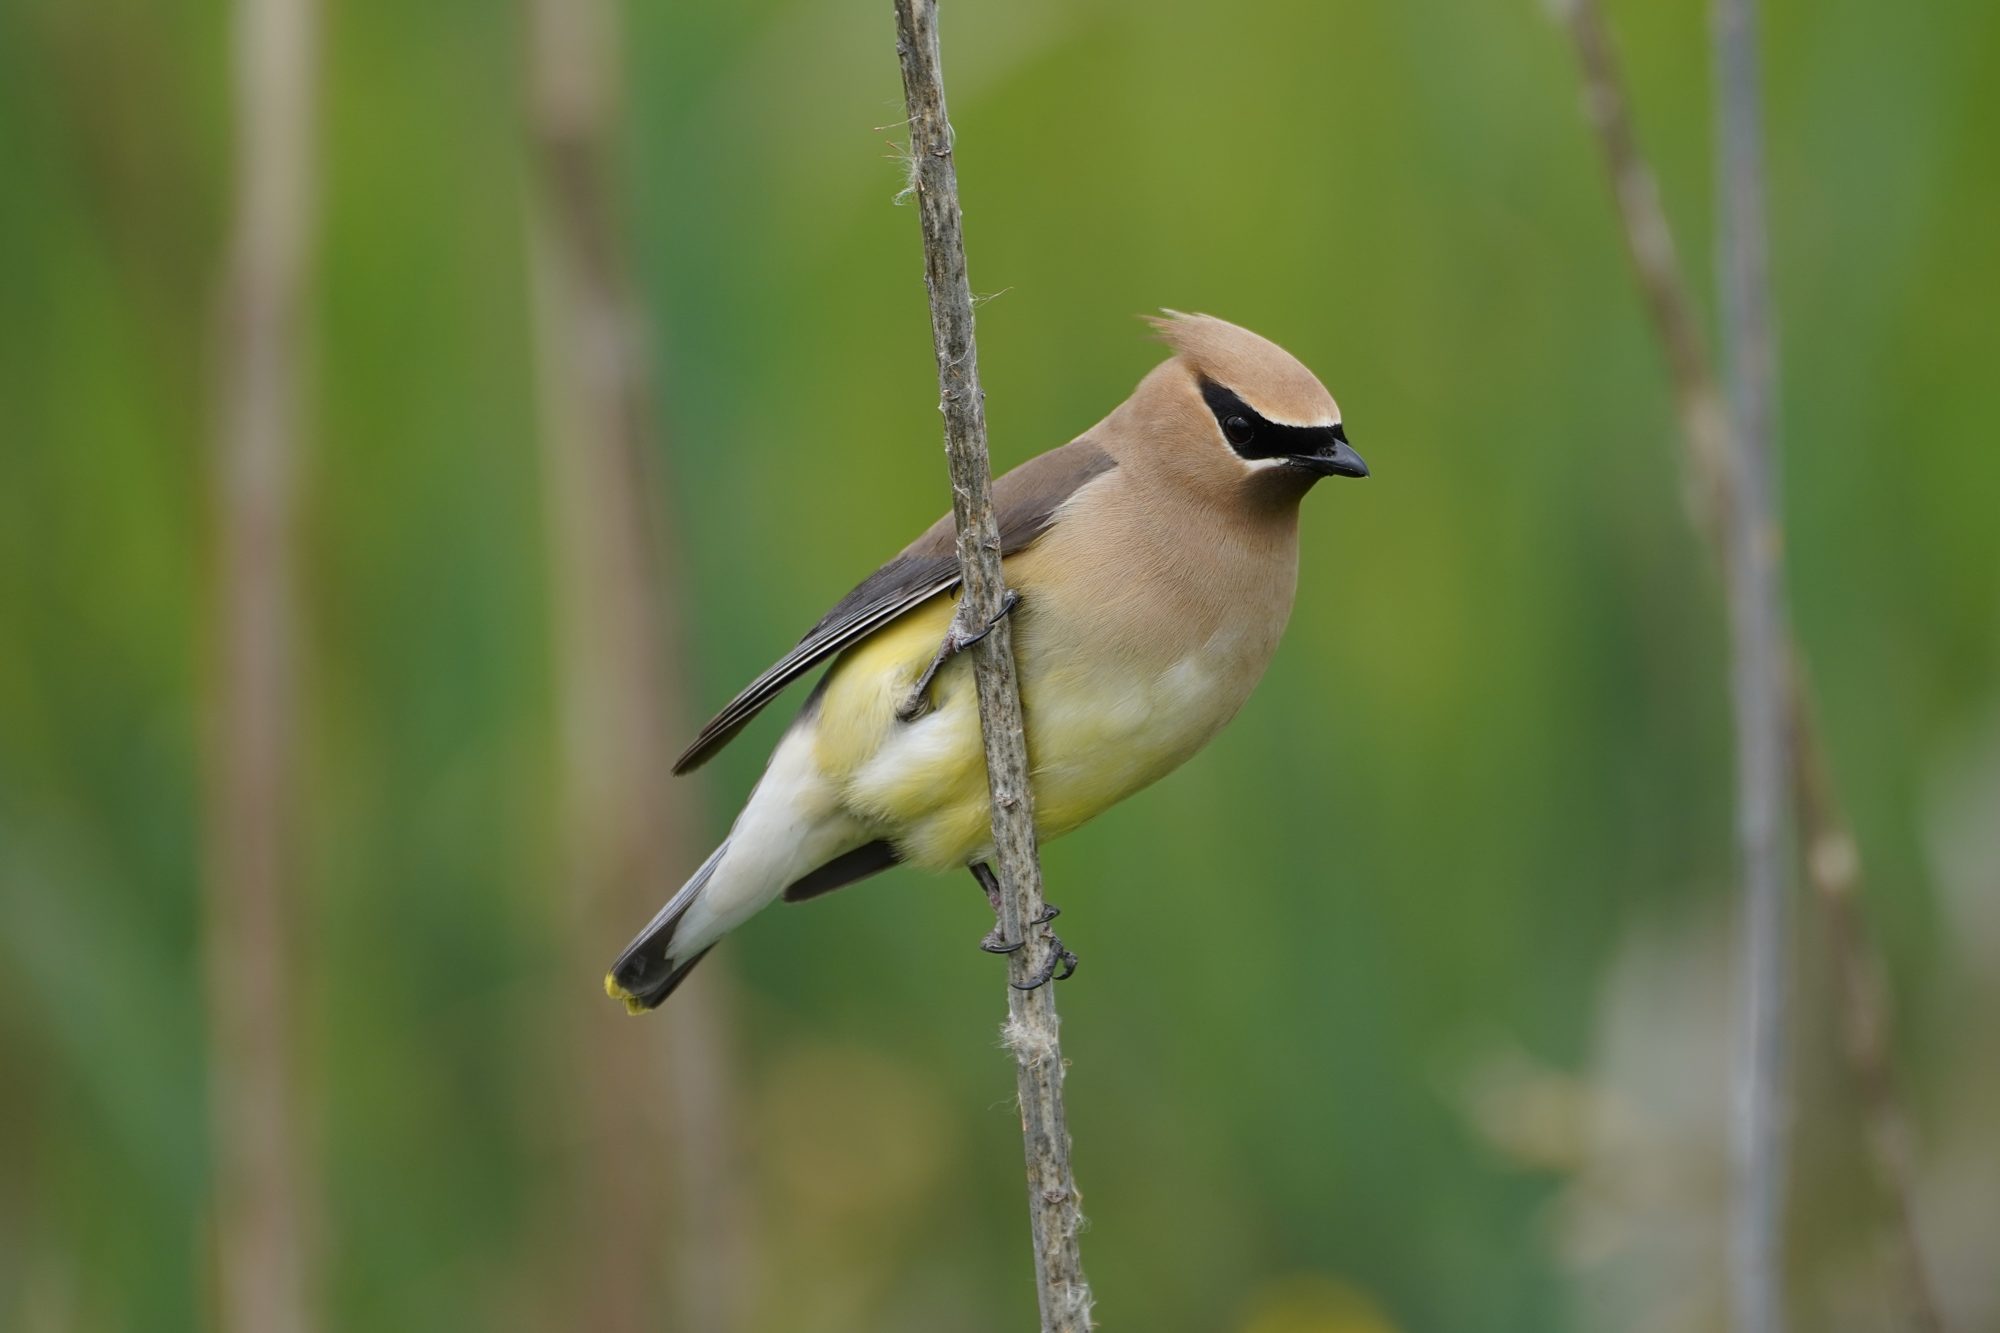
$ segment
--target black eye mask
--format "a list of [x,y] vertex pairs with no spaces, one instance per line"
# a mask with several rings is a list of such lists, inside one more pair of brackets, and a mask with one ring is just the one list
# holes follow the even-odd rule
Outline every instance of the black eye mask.
[[1335,445],[1347,443],[1342,425],[1304,427],[1274,424],[1260,415],[1232,391],[1204,376],[1200,380],[1201,391],[1226,440],[1239,457],[1250,460],[1284,457],[1307,457],[1329,453]]

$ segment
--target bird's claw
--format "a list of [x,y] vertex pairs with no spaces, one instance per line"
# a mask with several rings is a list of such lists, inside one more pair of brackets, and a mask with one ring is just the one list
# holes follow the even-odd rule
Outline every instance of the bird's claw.
[[[1060,908],[1044,900],[1038,913],[1027,925],[1028,930],[1039,928],[1050,946],[1048,956],[1035,977],[1025,983],[1009,982],[1018,990],[1031,991],[1053,980],[1063,980],[1072,975],[1078,966],[1078,956],[1065,947],[1060,937],[1044,927],[1060,915]],[[1026,929],[1021,940],[1008,942],[1003,934],[999,919],[1003,914],[1002,889],[998,878],[986,862],[977,862],[968,867],[976,881],[980,884],[996,918],[995,926],[980,942],[979,947],[990,953],[1009,955],[1019,952],[1027,942]]]
[[986,638],[1000,622],[1014,610],[1020,601],[1020,594],[1011,587],[1004,591],[1003,602],[1000,609],[983,627],[968,635],[961,635],[954,626],[952,637],[955,641],[954,652],[961,651],[974,645]]
[[1079,962],[1078,956],[1065,947],[1060,937],[1052,932],[1045,932],[1050,946],[1046,960],[1036,976],[1026,982],[1009,982],[1015,989],[1026,992],[1035,990],[1052,981],[1066,980],[1075,972]]
[[[1003,955],[1011,954],[1021,949],[1025,943],[1025,939],[1008,942],[1001,933],[1001,926],[997,923],[979,943],[978,947],[986,952]],[[1032,927],[1045,924],[1061,915],[1061,909],[1051,903],[1045,902],[1041,913],[1028,924]]]
[[959,621],[955,615],[934,657],[907,695],[895,708],[895,716],[903,723],[911,723],[930,711],[929,689],[937,673],[948,660],[986,638],[998,624],[1014,610],[1021,600],[1018,591],[1006,589],[1001,609],[983,627],[971,632],[961,629]]

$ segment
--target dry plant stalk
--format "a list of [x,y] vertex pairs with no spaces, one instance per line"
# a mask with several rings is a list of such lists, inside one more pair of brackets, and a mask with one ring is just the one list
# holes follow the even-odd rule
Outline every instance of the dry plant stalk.
[[[684,724],[668,543],[656,532],[649,447],[656,427],[645,323],[617,213],[614,162],[618,108],[616,10],[610,0],[529,0],[532,257],[541,433],[550,534],[572,955],[586,977],[660,885],[678,881],[692,860],[701,822],[692,784],[673,789],[669,740]],[[666,1309],[672,1327],[723,1333],[744,1324],[744,1207],[734,1173],[725,1013],[713,963],[655,1024],[606,1023],[593,986],[571,997],[565,1035],[580,1063],[588,1127],[569,1219],[574,1288],[566,1297],[576,1325],[619,1333],[660,1325],[659,1265],[676,1259]]]
[[[1000,923],[1007,937],[1020,940],[1042,916],[1043,899],[1022,715],[1009,621],[1000,617],[1005,595],[999,537],[990,497],[991,478],[952,142],[942,80],[935,0],[896,0],[898,50],[910,129],[910,179],[921,227],[963,590],[958,616],[969,625],[994,627],[972,650],[992,802],[996,868],[1002,885]],[[1062,1088],[1065,1072],[1052,986],[1028,991],[1010,986],[1005,1042],[1016,1058],[1039,1305],[1044,1333],[1081,1333],[1091,1327],[1092,1296],[1080,1262],[1078,1235],[1083,1221],[1072,1171]],[[1053,944],[1038,936],[1010,956],[1011,981],[1024,984],[1038,975]]]
[[1791,973],[1789,939],[1792,862],[1789,842],[1791,746],[1786,705],[1789,616],[1783,585],[1781,526],[1776,500],[1775,343],[1771,316],[1760,69],[1754,0],[1715,0],[1721,325],[1732,413],[1721,528],[1728,553],[1725,569],[1731,631],[1739,844],[1745,879],[1734,1128],[1734,1301],[1737,1326],[1746,1333],[1782,1333],[1787,1324],[1784,1295],[1784,1207],[1791,1149],[1788,1018]]
[[[1910,1318],[1925,1333],[1940,1333],[1944,1326],[1928,1277],[1916,1224],[1910,1129],[1894,1071],[1887,994],[1859,906],[1862,880],[1858,847],[1838,803],[1799,647],[1783,621],[1777,625],[1775,683],[1781,730],[1788,744],[1789,794],[1805,876],[1827,917],[1841,999],[1847,1054],[1863,1096],[1876,1170],[1892,1201]],[[1726,579],[1734,585],[1739,543],[1728,539],[1722,516],[1734,510],[1739,465],[1733,464],[1729,414],[1662,207],[1655,174],[1638,146],[1623,82],[1597,0],[1565,0],[1559,8],[1576,50],[1588,119],[1595,131],[1620,215],[1629,259],[1666,360],[1684,445],[1683,457],[1695,523],[1709,540]],[[1750,367],[1750,376],[1766,381],[1751,410],[1768,430],[1770,364],[1768,310],[1751,310],[1750,354],[1764,363]],[[1775,552],[1781,534],[1774,511],[1760,532],[1744,534]],[[1747,67],[1725,57],[1725,79],[1755,79],[1754,58]],[[1761,172],[1761,166],[1739,160],[1726,145],[1727,170]],[[1733,115],[1727,122],[1738,137],[1759,132]],[[1777,1181],[1765,1179],[1757,1207],[1776,1197]],[[1761,204],[1747,223],[1762,232]],[[1735,39],[1727,26],[1718,30],[1718,41]]]
[[217,1326],[229,1333],[304,1333],[313,1327],[310,1306],[312,1184],[299,1140],[299,1098],[293,1081],[291,1028],[294,985],[287,901],[292,891],[296,751],[293,592],[294,510],[306,276],[314,205],[314,114],[318,14],[314,0],[238,0],[234,13],[235,189],[233,230],[221,294],[215,503],[219,600],[210,680],[203,945],[209,1040],[209,1114],[213,1158]]

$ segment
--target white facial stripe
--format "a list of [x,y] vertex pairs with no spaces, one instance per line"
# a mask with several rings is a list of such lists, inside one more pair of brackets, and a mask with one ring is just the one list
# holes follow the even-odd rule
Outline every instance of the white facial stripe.
[[1287,428],[1322,429],[1341,425],[1342,421],[1337,408],[1333,417],[1302,421],[1270,413],[1252,402],[1250,404],[1265,420],[1274,425]]
[[1251,397],[1238,391],[1238,397],[1267,421],[1274,425],[1290,428],[1321,429],[1340,425],[1343,420],[1336,401],[1331,417],[1301,420],[1268,411]]

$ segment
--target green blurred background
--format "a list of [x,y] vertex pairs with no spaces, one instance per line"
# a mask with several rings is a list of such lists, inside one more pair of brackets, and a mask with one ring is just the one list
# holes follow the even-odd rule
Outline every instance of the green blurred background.
[[[1234,726],[1187,768],[1045,855],[1082,970],[1061,992],[1088,1266],[1106,1328],[1288,1333],[1719,1328],[1733,851],[1722,613],[1709,562],[1686,521],[1662,367],[1630,283],[1563,34],[1537,4],[953,0],[943,30],[997,467],[1065,441],[1109,410],[1162,353],[1132,316],[1165,305],[1220,314],[1280,340],[1331,386],[1375,478],[1310,497],[1297,613],[1270,676]],[[614,1028],[635,1069],[677,1054],[603,1000],[566,938],[549,544],[536,425],[521,15],[494,3],[329,4],[299,546],[303,764],[295,1011],[325,1328],[563,1328],[576,1245],[620,1247],[563,1211],[587,1136],[560,1056],[570,1012]],[[187,1330],[213,1320],[200,957],[201,684],[212,598],[213,315],[230,197],[229,12],[217,0],[0,0],[0,1328]],[[2000,6],[1770,3],[1769,132],[1791,586],[1843,793],[1862,839],[1918,1138],[1920,1224],[1937,1286],[1960,1329],[2000,1328],[2000,1066],[1989,1020],[2000,994],[2000,380],[1996,380]],[[705,715],[944,506],[916,216],[896,205],[901,108],[887,3],[794,3],[628,6],[620,172],[661,399],[660,482],[690,715]],[[972,948],[985,910],[969,882],[897,872],[854,892],[757,918],[703,969],[723,1047],[740,1329],[1000,1331],[1033,1320],[999,966]],[[1801,900],[1793,1295],[1802,1329],[1904,1328],[1817,917]],[[1611,15],[1691,274],[1710,272],[1708,45],[1702,5],[1621,2]],[[718,837],[782,723],[773,715],[683,787]]]

